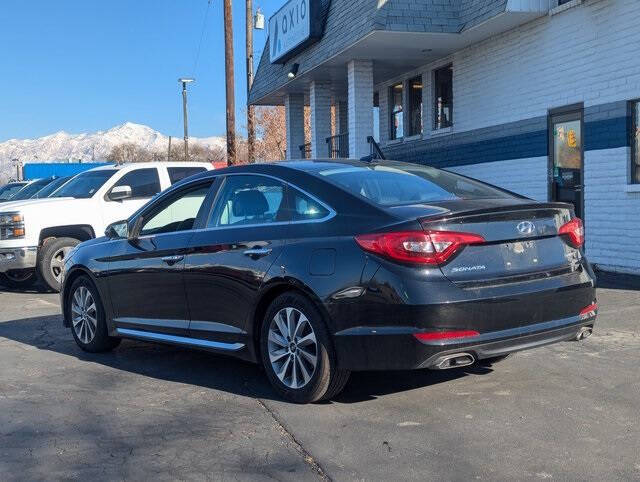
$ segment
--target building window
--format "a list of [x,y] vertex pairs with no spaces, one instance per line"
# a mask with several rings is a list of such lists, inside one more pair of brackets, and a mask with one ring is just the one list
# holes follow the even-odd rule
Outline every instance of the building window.
[[631,154],[632,158],[631,163],[631,182],[635,184],[640,183],[640,101],[631,102],[632,113],[631,146]]
[[403,127],[403,85],[401,82],[390,87],[390,122],[391,126],[390,139],[392,140],[401,138],[404,136]]
[[452,74],[452,65],[447,66],[434,71],[434,130],[451,127],[453,123],[453,97]]
[[409,131],[409,135],[412,136],[422,134],[423,127],[422,122],[422,77],[419,76],[409,80],[409,118],[410,122]]

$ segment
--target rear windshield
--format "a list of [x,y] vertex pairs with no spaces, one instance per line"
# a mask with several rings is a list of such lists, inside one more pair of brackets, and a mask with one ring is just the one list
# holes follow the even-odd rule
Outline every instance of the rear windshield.
[[23,188],[25,184],[19,183],[21,184],[9,184],[0,188],[0,200],[8,200],[12,198],[15,194]]
[[383,165],[359,166],[346,166],[322,170],[318,173],[350,192],[364,197],[377,204],[387,206],[462,199],[473,199],[508,198],[512,196],[500,190],[455,174],[433,168],[427,166],[387,163]]
[[39,199],[48,197],[61,186],[68,181],[71,177],[62,177],[56,179],[43,188],[39,192],[38,190],[37,194],[33,197]]
[[50,178],[30,182],[32,183],[28,184],[21,190],[10,199],[12,200],[25,200],[31,198],[38,192],[50,183],[53,180]]

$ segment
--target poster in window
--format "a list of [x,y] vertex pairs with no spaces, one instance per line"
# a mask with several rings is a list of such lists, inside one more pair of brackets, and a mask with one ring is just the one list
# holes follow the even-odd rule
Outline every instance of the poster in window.
[[556,167],[570,169],[579,169],[582,167],[581,134],[581,123],[578,119],[574,121],[560,122],[555,124],[553,133],[554,139],[554,161]]

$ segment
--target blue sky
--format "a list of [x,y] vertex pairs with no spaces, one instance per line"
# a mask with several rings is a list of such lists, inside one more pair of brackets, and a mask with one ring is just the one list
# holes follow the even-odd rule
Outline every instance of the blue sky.
[[[224,49],[222,0],[213,0],[208,12],[198,64],[194,73],[195,60],[207,8],[207,0],[39,0],[3,2],[0,14],[0,142],[12,138],[35,138],[61,130],[73,133],[106,129],[126,121],[146,124],[168,135],[182,136],[181,94],[177,78],[184,75],[196,77],[197,82],[189,87],[189,134],[195,136],[223,135],[225,130]],[[233,7],[237,125],[241,130],[245,124],[244,107],[246,100],[245,69],[245,1],[233,0]],[[285,0],[268,0],[258,3],[254,0],[254,8],[261,7],[267,19]],[[253,32],[256,66],[267,35],[265,30]]]

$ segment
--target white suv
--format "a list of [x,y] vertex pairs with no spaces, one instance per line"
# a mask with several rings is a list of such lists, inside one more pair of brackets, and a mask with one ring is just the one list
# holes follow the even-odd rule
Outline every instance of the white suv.
[[0,205],[0,282],[13,288],[25,288],[33,284],[39,276],[53,291],[58,291],[65,256],[76,244],[102,235],[109,224],[127,218],[159,192],[184,178],[212,168],[209,163],[177,162],[154,162],[100,167],[82,173],[70,180],[48,198],[9,202]]

